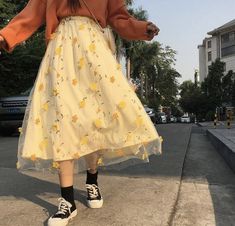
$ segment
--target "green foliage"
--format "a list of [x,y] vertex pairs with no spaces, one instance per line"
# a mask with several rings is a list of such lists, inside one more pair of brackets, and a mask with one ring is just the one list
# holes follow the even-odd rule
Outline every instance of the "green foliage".
[[233,71],[229,71],[226,75],[224,72],[224,67],[225,63],[220,61],[218,58],[215,62],[213,62],[211,66],[207,77],[203,83],[202,84],[201,89],[202,87],[202,92],[205,94],[206,98],[210,99],[214,109],[219,106],[226,105],[231,105],[235,103],[234,98],[235,74]]
[[29,0],[20,0],[22,1],[16,0],[0,0],[0,26],[1,28],[5,26],[12,18],[24,8],[28,1]]
[[159,105],[171,107],[177,105],[178,84],[177,79],[181,76],[173,67],[175,52],[168,47],[165,49],[157,42],[155,41],[150,43],[142,42],[137,45],[133,52],[131,56],[132,67],[131,74],[134,79],[139,78],[141,81],[141,88],[138,93],[140,98],[144,98],[148,100],[149,104],[157,109]]
[[231,92],[232,102],[232,106],[235,106],[235,80],[233,80],[232,93]]
[[[163,105],[170,106],[174,107],[178,102],[176,97],[178,93],[178,85],[177,78],[182,77],[173,67],[175,63],[175,57],[176,53],[171,47],[167,46],[163,48],[159,42],[155,41],[150,42],[140,41],[130,41],[122,39],[117,35],[116,37],[116,41],[118,48],[120,54],[124,54],[127,62],[130,61],[131,63],[131,77],[136,80],[140,80],[140,88],[137,92],[137,94],[141,100],[153,108],[158,109],[158,105]],[[137,9],[130,8],[129,11],[134,17],[140,20],[148,20],[148,13],[141,7]]]
[[[17,94],[22,91],[32,86],[38,71],[39,66],[42,58],[45,51],[45,46],[44,31],[45,27],[42,26],[34,35],[25,42],[15,47],[14,51],[10,54],[4,51],[2,51],[0,63],[0,96],[5,96]],[[28,1],[26,0],[18,2],[17,0],[13,1],[0,0],[0,16],[1,26],[4,27],[16,14],[22,10]]]
[[235,78],[235,73],[232,72],[234,71],[229,71],[222,79],[222,101],[225,103],[229,104],[234,102],[234,95],[233,97],[235,90],[234,92]]
[[206,121],[213,121],[215,117],[215,112],[211,110],[207,112],[205,117]]
[[197,118],[204,118],[207,120],[213,120],[216,108],[216,107],[220,107],[225,104],[230,105],[235,104],[234,98],[235,96],[235,73],[232,71],[230,71],[226,74],[224,74],[224,63],[217,59],[210,67],[208,75],[203,83],[202,81],[200,88],[197,84],[195,84],[190,81],[186,81],[180,85],[180,91],[180,105],[185,112],[193,113],[197,115]]
[[218,58],[215,62],[212,62],[212,64],[209,68],[209,72],[204,82],[205,84],[201,87],[205,88],[203,91],[206,96],[211,98],[213,103],[214,103],[214,109],[216,106],[220,106],[222,103],[222,79],[224,75],[224,69],[225,63],[220,61]]
[[180,101],[180,105],[184,111],[185,112],[192,113],[196,115],[202,114],[205,112],[203,112],[207,107],[206,108],[207,105],[208,104],[203,101],[205,100],[202,93],[200,89],[201,88],[197,86],[190,80],[186,81],[184,81],[180,86],[180,95],[181,97],[179,103]]
[[45,50],[44,33],[39,33],[30,38],[25,44],[17,46],[11,55],[5,52],[2,53],[0,65],[0,96],[12,95],[17,94],[22,91],[32,86],[37,74],[40,63]]

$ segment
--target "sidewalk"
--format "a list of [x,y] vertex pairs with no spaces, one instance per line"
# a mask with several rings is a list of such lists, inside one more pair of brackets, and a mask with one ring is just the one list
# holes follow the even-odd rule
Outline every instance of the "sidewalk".
[[[200,126],[210,128],[214,128],[214,122],[212,121],[208,122],[201,122],[197,124]],[[227,128],[227,122],[225,121],[218,121],[216,127],[217,128],[225,128],[223,129]],[[235,121],[232,121],[231,124],[231,128],[235,128]]]
[[184,166],[182,183],[181,185],[179,197],[176,208],[176,212],[174,218],[172,226],[235,226],[235,179],[234,174],[230,167],[226,163],[221,156],[215,149],[206,135],[206,130],[202,127],[193,129],[191,139]]
[[219,153],[221,154],[227,163],[232,169],[235,173],[235,123],[234,120],[231,124],[231,129],[226,128],[226,122],[219,122],[219,124],[215,129],[212,122],[210,122],[200,123],[200,126],[205,127],[206,127],[207,131],[207,134],[210,140]]

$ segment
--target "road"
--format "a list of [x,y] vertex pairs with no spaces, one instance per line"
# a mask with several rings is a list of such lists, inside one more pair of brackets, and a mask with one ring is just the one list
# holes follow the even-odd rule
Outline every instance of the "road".
[[[165,125],[157,125],[157,130],[163,138],[163,156],[151,156],[149,164],[141,164],[118,171],[113,170],[108,172],[99,171],[99,183],[104,200],[103,208],[96,210],[87,208],[85,204],[86,195],[85,188],[85,174],[76,175],[74,183],[76,203],[78,210],[78,216],[68,225],[75,226],[124,226],[128,225],[133,226],[202,225],[219,225],[228,216],[232,223],[234,207],[228,204],[235,204],[225,198],[234,198],[234,175],[210,144],[204,134],[202,140],[202,133],[194,124],[169,124]],[[32,226],[45,225],[48,218],[56,209],[58,204],[57,199],[60,194],[57,176],[49,173],[32,172],[18,173],[15,167],[18,136],[11,137],[0,137],[0,226]],[[231,208],[229,213],[221,212],[217,201],[225,202],[220,206]],[[199,191],[201,195],[199,201],[198,188],[204,188]],[[210,197],[223,198],[217,200]],[[202,172],[206,172],[207,179]],[[210,211],[206,216],[206,210]],[[213,185],[214,181],[219,184]],[[198,184],[197,189],[194,184]],[[205,203],[201,202],[204,198]],[[220,196],[223,191],[223,197]]]

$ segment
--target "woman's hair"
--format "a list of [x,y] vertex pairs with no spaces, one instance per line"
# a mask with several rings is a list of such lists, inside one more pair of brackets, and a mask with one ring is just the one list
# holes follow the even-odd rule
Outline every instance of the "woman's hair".
[[68,1],[68,5],[72,11],[76,11],[77,8],[81,6],[80,3],[80,1],[78,0],[66,0]]

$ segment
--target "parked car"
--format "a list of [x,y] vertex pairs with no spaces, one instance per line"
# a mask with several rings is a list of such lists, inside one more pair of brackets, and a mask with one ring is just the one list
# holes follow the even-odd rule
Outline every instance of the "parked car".
[[144,108],[146,112],[149,116],[153,123],[156,123],[156,115],[154,109],[150,108],[146,105],[144,105]]
[[185,115],[181,117],[181,122],[184,123],[190,123],[190,117]]
[[32,88],[31,86],[30,88],[26,90],[18,95],[1,97],[0,100],[0,134],[3,135],[10,135],[15,132],[18,132],[18,127],[21,127],[26,108],[28,101],[28,97]]
[[167,123],[167,118],[165,113],[163,112],[159,112],[158,114],[157,112],[156,123]]
[[175,116],[171,115],[167,115],[166,118],[167,116],[167,123],[173,123],[177,122],[177,118]]
[[177,118],[175,116],[171,115],[170,118],[170,122],[173,123],[177,122]]
[[171,115],[167,115],[166,113],[166,117],[167,123],[170,123],[171,121]]

